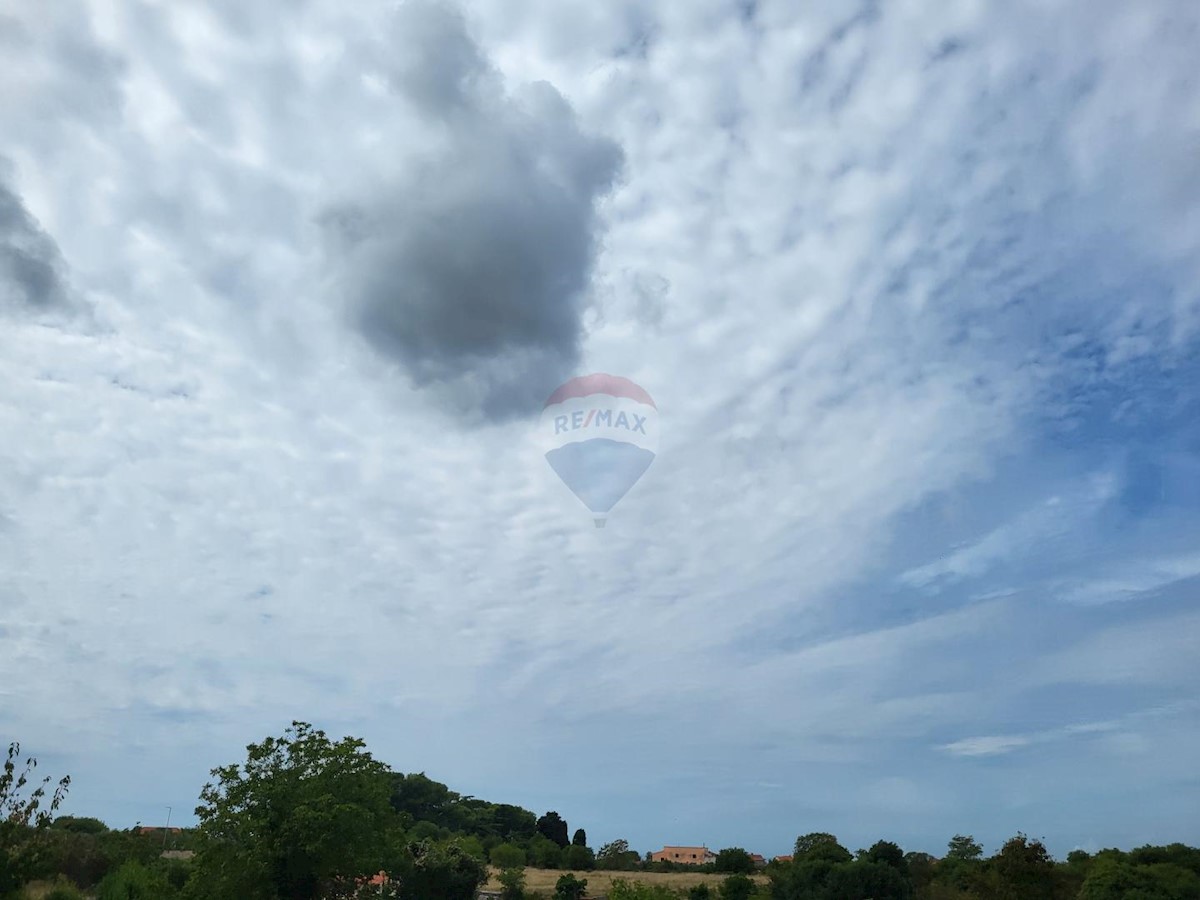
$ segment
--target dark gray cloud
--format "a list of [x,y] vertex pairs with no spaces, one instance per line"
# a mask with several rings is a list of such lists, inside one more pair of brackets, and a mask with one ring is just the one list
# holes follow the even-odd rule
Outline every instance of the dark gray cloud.
[[369,199],[327,211],[324,221],[333,238],[355,323],[375,347],[398,361],[416,384],[432,388],[461,411],[499,420],[535,406],[571,371],[579,356],[582,310],[598,240],[597,200],[612,188],[623,154],[614,142],[582,131],[568,103],[550,84],[540,83],[510,93],[469,35],[459,14],[445,6],[408,2],[398,14],[390,66],[391,84],[438,136],[438,149],[408,164],[393,183],[374,186]]
[[65,267],[57,246],[25,208],[20,197],[5,185],[0,182],[0,311],[25,310],[46,311],[69,306],[69,296],[65,280]]

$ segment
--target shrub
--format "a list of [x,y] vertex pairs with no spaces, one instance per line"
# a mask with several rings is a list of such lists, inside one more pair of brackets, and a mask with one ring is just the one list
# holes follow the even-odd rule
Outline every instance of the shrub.
[[720,888],[720,894],[721,900],[750,900],[756,889],[755,882],[744,874],[734,874],[725,879]]
[[560,876],[556,884],[554,897],[558,900],[581,900],[585,895],[587,883],[587,879],[577,879],[570,873]]
[[519,868],[507,868],[499,874],[498,879],[501,885],[501,900],[525,900],[525,876],[523,870]]
[[97,887],[96,896],[98,900],[161,900],[173,896],[174,892],[170,887],[162,874],[151,870],[136,861],[129,861],[105,876]]
[[64,881],[59,881],[43,896],[43,900],[84,900],[84,896],[80,890],[72,883]]
[[489,855],[491,864],[502,869],[520,868],[526,864],[526,856],[523,849],[511,843],[502,843],[492,848]]
[[678,900],[679,896],[676,892],[662,885],[648,885],[641,882],[632,882],[622,879],[614,879],[608,894],[608,900]]

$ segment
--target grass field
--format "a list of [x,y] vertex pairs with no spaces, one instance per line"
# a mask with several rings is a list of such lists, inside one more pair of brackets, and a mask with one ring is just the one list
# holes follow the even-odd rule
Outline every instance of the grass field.
[[[682,872],[623,872],[591,871],[571,873],[578,878],[587,880],[589,894],[606,893],[614,878],[665,886],[675,889],[686,888],[706,882],[715,890],[726,876],[717,874]],[[536,891],[548,896],[553,894],[555,884],[564,871],[539,869],[526,867],[526,890]],[[498,869],[489,869],[490,878],[486,886],[488,890],[499,890]],[[754,879],[762,884],[767,881],[766,876],[755,874]]]

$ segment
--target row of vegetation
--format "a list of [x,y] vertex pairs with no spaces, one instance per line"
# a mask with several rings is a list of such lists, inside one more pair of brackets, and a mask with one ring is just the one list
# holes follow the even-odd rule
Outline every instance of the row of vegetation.
[[791,861],[775,861],[756,877],[751,856],[740,848],[724,848],[708,869],[716,873],[708,882],[677,886],[654,882],[669,864],[653,863],[619,840],[592,851],[583,828],[572,833],[556,811],[539,816],[523,808],[460,795],[421,774],[399,774],[373,758],[358,738],[335,741],[306,723],[294,723],[284,734],[249,746],[245,761],[215,769],[201,792],[197,828],[172,832],[150,829],[111,830],[99,819],[54,815],[70,784],[32,777],[36,763],[11,746],[0,779],[0,900],[32,899],[31,882],[51,883],[36,897],[47,900],[249,900],[471,900],[495,871],[503,900],[541,896],[526,889],[526,867],[564,870],[552,888],[555,900],[580,900],[588,895],[588,874],[595,869],[626,873],[605,888],[609,900],[1059,900],[1200,900],[1200,850],[1177,844],[1130,851],[1072,852],[1064,861],[1054,861],[1040,842],[1018,834],[988,859],[971,836],[954,836],[942,858],[903,849],[886,840],[853,854],[828,833],[809,833],[797,839]]

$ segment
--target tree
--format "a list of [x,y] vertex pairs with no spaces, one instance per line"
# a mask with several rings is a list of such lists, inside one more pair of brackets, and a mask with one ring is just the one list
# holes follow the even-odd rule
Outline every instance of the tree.
[[572,845],[586,847],[587,843],[586,833],[583,828],[579,828],[574,833],[571,841]]
[[627,841],[623,839],[618,839],[602,846],[596,856],[596,864],[598,869],[617,871],[628,871],[636,868],[640,860],[638,853],[630,849]]
[[90,817],[58,816],[50,825],[51,829],[66,831],[79,834],[100,834],[109,830],[104,822],[99,819]]
[[949,842],[946,858],[970,861],[977,860],[982,856],[983,848],[971,835],[955,835]]
[[389,802],[389,774],[386,767],[372,758],[359,739],[347,737],[335,743],[309,724],[295,721],[283,736],[247,746],[247,761],[211,770],[215,780],[203,786],[196,814],[200,820],[195,882],[204,884],[205,897],[238,900],[314,900],[328,882],[378,872],[397,821]]
[[487,868],[478,860],[463,851],[456,842],[437,845],[427,842],[421,842],[408,847],[412,862],[401,874],[404,897],[408,900],[473,900],[477,891],[487,880]]
[[1036,840],[1030,840],[1022,833],[1006,842],[999,853],[990,861],[998,883],[998,897],[1014,900],[1053,900],[1056,892],[1056,874],[1053,862],[1042,843]]
[[539,868],[552,869],[559,868],[562,860],[562,850],[558,844],[538,833],[530,842],[528,855],[533,865]]
[[920,891],[933,881],[935,872],[936,860],[932,855],[922,852],[910,852],[904,855],[911,881],[915,890]]
[[905,875],[896,868],[886,863],[864,859],[853,862],[838,864],[831,869],[825,883],[826,896],[840,900],[907,900],[913,895],[912,886]]
[[595,861],[593,852],[588,847],[573,844],[562,850],[562,868],[587,871],[595,868]]
[[908,875],[908,865],[903,851],[896,843],[880,840],[873,845],[865,852],[864,857],[866,861],[879,863],[890,866],[906,876]]
[[731,874],[720,885],[720,900],[750,900],[754,893],[756,888],[754,881],[744,874]]
[[525,875],[523,869],[517,868],[506,868],[497,876],[501,886],[500,896],[501,900],[525,900]]
[[175,894],[161,871],[153,871],[135,860],[126,862],[103,878],[97,887],[96,894],[97,900],[163,900]]
[[748,852],[741,847],[724,848],[718,852],[714,864],[714,871],[721,873],[735,873],[748,874],[754,871],[754,865],[753,860]]
[[839,843],[833,834],[816,832],[799,836],[796,840],[794,847],[794,861],[815,861],[819,860],[834,863],[849,862],[853,858],[849,851]]
[[577,879],[570,873],[560,876],[556,883],[554,897],[558,900],[582,900],[586,893],[587,879]]
[[566,821],[561,818],[557,812],[549,811],[537,820],[537,831],[548,839],[553,841],[561,848],[568,846],[568,826]]
[[47,846],[41,834],[47,827],[69,788],[70,778],[63,776],[47,799],[46,790],[51,780],[48,775],[30,789],[30,779],[37,764],[36,758],[28,757],[22,762],[19,743],[13,742],[8,747],[7,756],[0,774],[0,899],[21,890],[27,880],[41,873]]
[[513,844],[505,843],[492,848],[489,856],[491,864],[502,869],[522,868],[526,863],[525,850]]
[[706,883],[701,883],[690,888],[688,892],[688,900],[711,900],[711,892],[709,887]]

